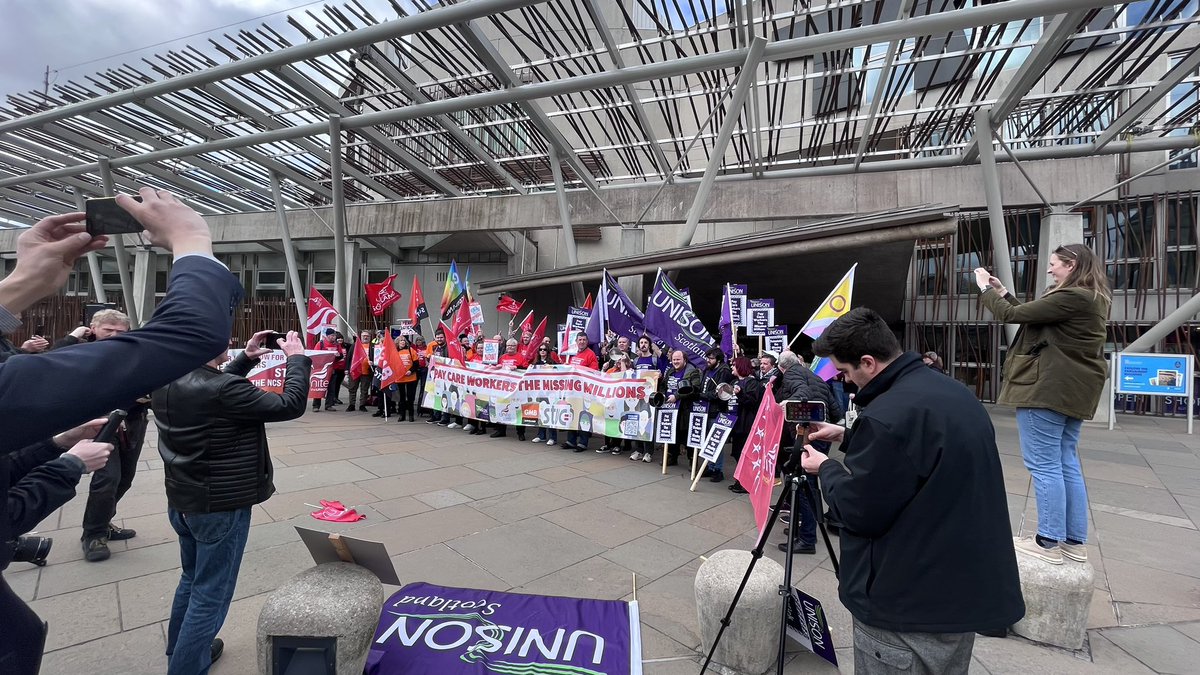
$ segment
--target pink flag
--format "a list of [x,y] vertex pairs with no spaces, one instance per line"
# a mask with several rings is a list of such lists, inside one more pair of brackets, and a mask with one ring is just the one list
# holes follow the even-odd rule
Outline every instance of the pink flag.
[[738,482],[748,491],[758,528],[761,533],[769,517],[775,478],[774,474],[778,456],[779,439],[784,421],[783,408],[774,398],[772,381],[766,387],[754,424],[747,439],[734,474]]

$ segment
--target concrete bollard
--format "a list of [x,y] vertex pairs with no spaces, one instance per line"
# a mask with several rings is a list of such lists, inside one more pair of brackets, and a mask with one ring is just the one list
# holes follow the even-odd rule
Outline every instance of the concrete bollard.
[[361,675],[380,615],[384,599],[383,585],[374,574],[362,567],[348,563],[338,562],[318,565],[300,573],[271,593],[260,614],[257,631],[257,642],[259,674],[269,675],[275,671],[276,645],[283,647],[294,638],[311,638],[314,646],[320,640],[330,641],[333,649],[326,652],[326,656],[337,653],[334,659],[323,658],[334,663],[337,675]]
[[1026,609],[1024,618],[1013,626],[1013,632],[1034,641],[1074,650],[1083,646],[1094,585],[1094,570],[1091,564],[1065,560],[1063,565],[1053,565],[1029,556],[1018,553],[1017,558],[1020,578]]
[[[757,563],[712,660],[739,673],[759,675],[770,670],[776,660],[783,597],[778,594],[784,579],[784,569],[771,558],[762,557]],[[739,550],[721,550],[709,557],[698,570],[694,584],[702,649],[706,655],[721,627],[720,621],[725,615],[752,558],[750,552]]]

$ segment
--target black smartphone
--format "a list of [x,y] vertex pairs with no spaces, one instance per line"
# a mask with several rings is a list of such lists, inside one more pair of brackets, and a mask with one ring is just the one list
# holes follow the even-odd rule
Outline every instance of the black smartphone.
[[260,346],[270,349],[279,349],[278,341],[286,339],[287,335],[285,333],[273,332],[267,335],[262,341]]
[[36,326],[33,335],[40,336],[44,337],[45,333],[45,328],[44,324],[40,324]]
[[[97,198],[85,200],[86,225],[86,231],[93,236],[112,234],[138,233],[144,230],[143,226],[127,211],[117,204],[115,198]],[[141,198],[136,196],[132,198],[140,202]]]
[[785,420],[789,423],[798,424],[805,424],[815,422],[824,422],[826,418],[826,404],[819,401],[783,400]]

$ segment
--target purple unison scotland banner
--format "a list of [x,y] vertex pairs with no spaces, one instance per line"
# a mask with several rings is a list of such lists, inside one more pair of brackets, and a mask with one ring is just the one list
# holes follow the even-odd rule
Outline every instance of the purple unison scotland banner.
[[701,369],[706,365],[704,357],[705,352],[713,346],[713,338],[693,311],[688,297],[676,288],[660,269],[654,287],[651,293],[645,313],[645,323],[647,330],[666,343],[669,348],[682,350],[690,363]]
[[446,587],[419,582],[408,584],[385,602],[364,671],[365,675],[466,675],[508,674],[531,675],[642,675],[640,621],[636,602],[568,598]]
[[594,305],[587,329],[590,342],[597,344],[603,341],[606,332],[610,331],[618,336],[627,337],[632,345],[636,345],[638,338],[645,332],[644,315],[612,276],[605,270],[597,301]]

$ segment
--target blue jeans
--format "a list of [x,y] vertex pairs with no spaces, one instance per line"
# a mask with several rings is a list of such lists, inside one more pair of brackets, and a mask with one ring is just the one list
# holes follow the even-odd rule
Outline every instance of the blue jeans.
[[553,444],[558,442],[558,433],[557,429],[543,427],[539,427],[537,436],[537,440],[542,441],[550,440]]
[[1025,465],[1032,475],[1036,498],[1038,517],[1038,534],[1046,539],[1061,541],[1068,539],[1082,543],[1086,541],[1088,521],[1088,507],[1086,490],[1077,453],[1077,448],[1082,421],[1048,409],[1032,408],[1018,408],[1016,413],[1021,447]]
[[173,509],[168,510],[169,521],[179,537],[182,573],[172,606],[167,635],[168,675],[205,675],[211,664],[211,645],[226,617],[233,595],[250,525],[251,507],[233,511],[185,514]]

